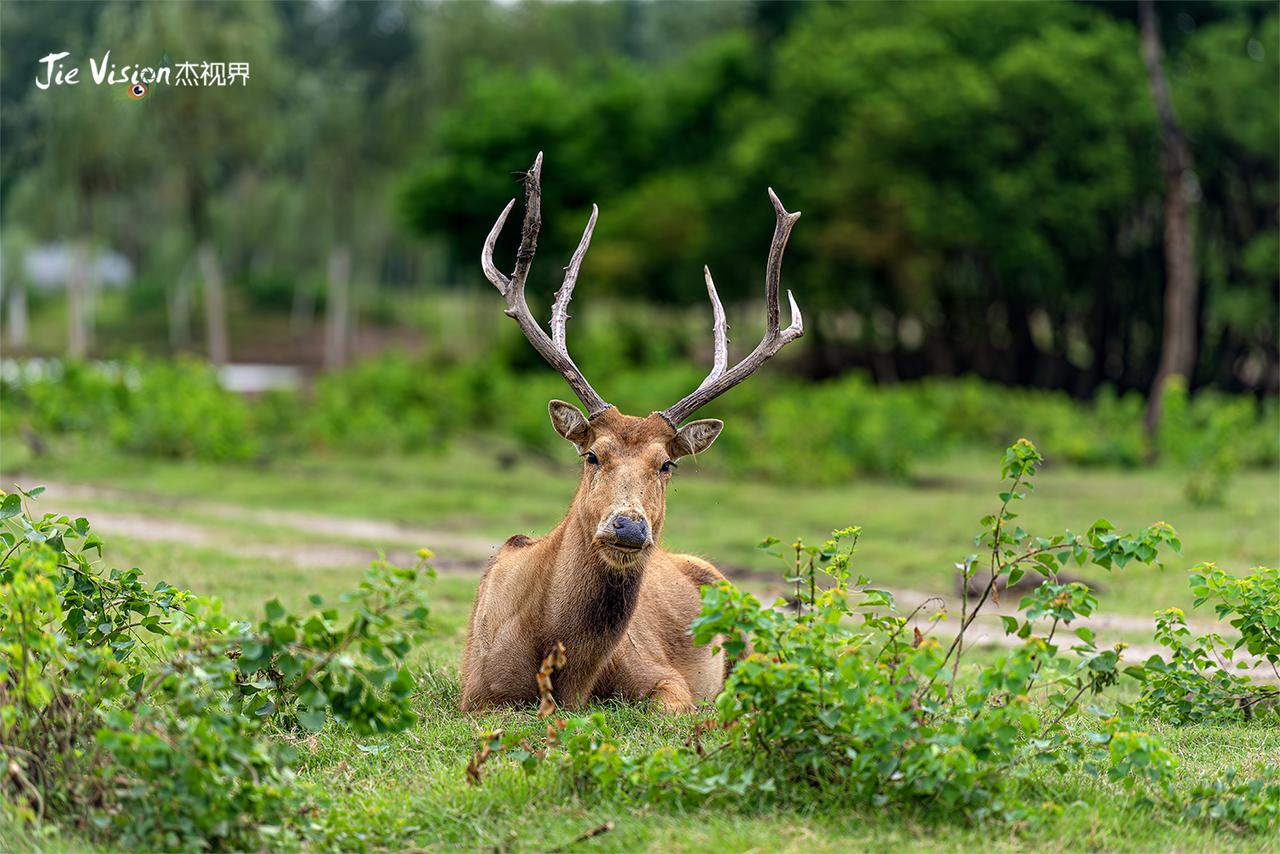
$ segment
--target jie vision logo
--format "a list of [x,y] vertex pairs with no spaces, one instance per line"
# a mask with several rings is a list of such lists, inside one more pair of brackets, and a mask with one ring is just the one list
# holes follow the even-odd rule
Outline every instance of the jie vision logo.
[[[223,87],[235,85],[247,86],[250,76],[249,62],[231,61],[169,62],[167,56],[159,67],[136,64],[118,65],[110,60],[111,52],[107,50],[100,59],[89,57],[89,78],[95,85],[125,86],[130,99],[139,100],[144,99],[153,84],[201,87]],[[82,68],[70,61],[71,52],[63,51],[49,54],[41,59],[35,82],[38,89],[47,90],[54,87],[80,85]]]

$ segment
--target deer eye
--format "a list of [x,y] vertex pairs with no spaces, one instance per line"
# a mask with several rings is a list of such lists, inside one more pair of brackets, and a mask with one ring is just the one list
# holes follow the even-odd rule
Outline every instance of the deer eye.
[[666,460],[660,467],[660,473],[670,473],[673,469],[677,468],[677,463],[671,460]]
[[585,455],[584,455],[587,463],[593,465],[599,465],[599,460],[597,456],[591,451],[587,451]]

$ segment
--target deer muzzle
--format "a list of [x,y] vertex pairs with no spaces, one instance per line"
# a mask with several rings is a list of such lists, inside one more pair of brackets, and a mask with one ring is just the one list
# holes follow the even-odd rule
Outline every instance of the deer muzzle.
[[652,544],[653,540],[647,519],[641,514],[626,512],[619,512],[604,520],[597,530],[596,539],[602,544],[621,551],[638,551]]

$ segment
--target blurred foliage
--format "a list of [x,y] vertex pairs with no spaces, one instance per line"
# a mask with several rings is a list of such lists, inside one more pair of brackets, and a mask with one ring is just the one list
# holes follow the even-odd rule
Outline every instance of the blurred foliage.
[[[142,454],[220,460],[264,459],[279,454],[328,450],[373,454],[432,449],[466,434],[505,437],[528,451],[550,455],[561,441],[548,424],[544,400],[569,396],[560,378],[543,369],[530,373],[498,361],[450,363],[392,352],[345,370],[323,375],[309,391],[271,393],[251,402],[218,387],[214,373],[199,362],[142,360],[101,366],[49,363],[7,372],[1,385],[8,431],[22,426],[33,436],[73,435]],[[875,386],[858,374],[801,386],[767,372],[702,410],[729,425],[705,463],[716,469],[786,482],[839,483],[861,474],[908,477],[915,461],[946,449],[985,447],[1023,437],[1057,446],[1059,459],[1082,465],[1133,467],[1144,465],[1152,449],[1141,428],[1142,397],[1106,391],[1088,405],[1059,392],[1007,389],[972,377]],[[1169,413],[1156,441],[1163,460],[1188,472],[1188,490],[1194,500],[1222,501],[1238,466],[1280,463],[1280,408],[1275,401],[1205,392],[1189,398],[1177,383],[1166,399]],[[702,378],[695,368],[619,368],[610,378],[609,397],[623,412],[644,413],[681,397]],[[1206,478],[1213,478],[1209,494],[1197,493]]]
[[[149,352],[191,351],[210,344],[193,317],[214,310],[195,251],[203,242],[225,275],[233,355],[316,363],[317,314],[352,310],[322,293],[336,251],[350,249],[353,312],[366,326],[415,327],[390,307],[403,291],[438,296],[445,286],[487,291],[475,260],[481,240],[538,150],[546,151],[543,241],[529,289],[536,303],[550,294],[593,202],[601,204],[601,220],[583,269],[585,313],[597,295],[675,304],[701,301],[700,265],[709,263],[728,302],[756,300],[771,221],[765,186],[803,212],[784,272],[811,321],[801,369],[817,378],[863,368],[878,382],[957,374],[1084,395],[1147,390],[1159,350],[1163,284],[1157,139],[1131,4],[1039,3],[484,3],[34,3],[2,3],[0,192],[7,292],[29,285],[12,257],[49,241],[123,252],[137,271],[126,314],[98,319],[97,355],[141,343]],[[1178,1],[1159,4],[1173,96],[1196,157],[1195,224],[1203,287],[1200,359],[1189,386],[1274,392],[1280,380],[1277,213],[1280,181],[1280,18],[1272,5]],[[250,61],[250,85],[223,89],[155,85],[141,103],[89,81],[88,59],[119,62]],[[81,70],[80,86],[35,87],[42,56],[62,49]],[[33,334],[26,351],[58,352],[57,344]],[[55,316],[56,303],[32,298],[31,312]],[[514,226],[501,242],[500,257],[511,257]]]
[[[857,332],[846,336],[818,317],[810,370],[823,375],[855,363],[872,366],[879,379],[970,371],[997,380],[1091,393],[1102,385],[1145,389],[1158,354],[1162,290],[1157,137],[1134,26],[1107,8],[1070,4],[856,4],[809,4],[775,43],[744,31],[722,36],[668,66],[656,68],[624,60],[480,77],[433,131],[431,154],[404,185],[400,200],[408,221],[424,234],[443,234],[456,257],[470,259],[538,148],[546,151],[541,274],[535,264],[534,287],[550,293],[559,264],[571,251],[591,200],[601,204],[601,222],[584,268],[594,288],[630,297],[700,300],[698,267],[709,262],[727,299],[755,298],[771,216],[762,191],[771,182],[790,206],[804,211],[785,273],[810,311],[855,311]],[[1235,9],[1179,41],[1174,89],[1200,160],[1201,232],[1206,248],[1206,344],[1196,380],[1258,386],[1276,357],[1277,18]]]
[[28,363],[8,373],[0,384],[8,423],[21,425],[32,439],[40,434],[80,436],[107,441],[123,450],[168,457],[219,460],[246,460],[254,456],[257,447],[248,404],[241,396],[223,389],[211,367],[188,358],[171,361],[154,360],[100,365],[71,362]]

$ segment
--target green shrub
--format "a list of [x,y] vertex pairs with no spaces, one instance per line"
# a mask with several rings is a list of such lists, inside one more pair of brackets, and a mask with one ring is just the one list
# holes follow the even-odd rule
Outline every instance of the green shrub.
[[257,625],[230,619],[218,603],[158,582],[148,591],[138,569],[102,571],[102,544],[84,518],[29,514],[23,505],[42,490],[5,495],[0,515],[0,744],[9,772],[0,779],[0,806],[13,820],[57,822],[91,838],[141,849],[260,848],[269,839],[304,833],[302,793],[294,783],[292,749],[276,733],[293,728],[321,729],[329,719],[363,733],[401,730],[416,720],[408,705],[414,682],[403,661],[424,630],[427,611],[417,584],[427,566],[404,570],[377,561],[357,590],[342,599],[346,617],[313,596],[316,612],[299,616],[270,601]]
[[250,408],[242,397],[221,387],[211,366],[188,357],[169,361],[143,360],[94,365],[74,362],[29,363],[6,377],[0,391],[6,412],[38,436],[69,434],[95,439],[106,438],[122,450],[158,456],[218,460],[247,460],[255,455],[257,444]]
[[126,405],[113,424],[113,436],[118,446],[126,450],[160,456],[216,460],[246,460],[254,457],[256,446],[248,406],[242,397],[222,388],[213,369],[204,362],[183,358],[170,361],[155,361],[130,372]]
[[[508,355],[459,363],[392,352],[319,378],[310,390],[267,393],[251,403],[219,388],[212,372],[195,361],[141,361],[99,366],[51,363],[7,371],[0,389],[6,409],[37,433],[110,438],[116,446],[135,453],[232,461],[317,448],[368,454],[435,451],[462,436],[496,437],[541,454],[559,446],[560,439],[547,426],[545,401],[570,396],[561,379],[539,361],[516,332]],[[877,387],[857,373],[814,384],[766,373],[707,406],[702,415],[723,418],[729,426],[705,463],[723,470],[797,483],[834,483],[865,474],[907,478],[919,458],[949,449],[1006,445],[1021,435],[1057,448],[1062,460],[1081,465],[1133,467],[1145,464],[1151,449],[1142,425],[1144,402],[1138,394],[1117,395],[1105,389],[1088,405],[1059,392],[1005,388],[963,377]],[[1165,463],[1185,472],[1192,501],[1224,501],[1234,472],[1244,466],[1280,463],[1280,406],[1208,392],[1191,397],[1172,382],[1156,447]],[[610,366],[599,389],[624,412],[641,415],[680,399],[698,384],[704,372],[686,361],[644,364],[677,346],[664,338],[635,348],[615,341],[616,352],[601,344],[597,360]]]
[[128,387],[123,378],[121,366],[107,367],[72,361],[34,360],[24,363],[16,363],[4,375],[0,390],[8,418],[18,417],[30,429],[39,434],[64,434],[101,435],[127,406]]
[[1203,505],[1222,504],[1227,496],[1232,478],[1242,465],[1251,462],[1275,466],[1280,433],[1277,429],[1275,400],[1260,410],[1253,398],[1231,397],[1211,392],[1201,393],[1193,399],[1188,394],[1183,378],[1175,376],[1166,383],[1163,394],[1163,414],[1157,437],[1157,445],[1163,457],[1187,471],[1185,491],[1190,501]]
[[[1256,830],[1275,826],[1280,817],[1280,768],[1241,782],[1232,773],[1182,794],[1173,786],[1179,763],[1123,701],[1105,710],[1099,698],[1125,678],[1148,684],[1153,666],[1125,666],[1122,644],[1098,646],[1089,627],[1068,628],[1097,609],[1097,598],[1084,583],[1059,581],[1059,571],[1071,561],[1118,572],[1131,564],[1156,564],[1161,549],[1182,547],[1173,529],[1163,522],[1130,534],[1119,533],[1103,518],[1083,533],[1035,537],[1018,526],[1013,508],[1030,493],[1041,454],[1024,438],[1010,447],[1004,458],[999,510],[981,520],[980,551],[960,563],[965,580],[977,580],[982,593],[971,610],[966,599],[951,640],[936,639],[923,616],[930,602],[902,615],[892,596],[853,571],[860,528],[839,529],[820,547],[797,542],[781,553],[775,538],[761,544],[785,562],[784,579],[795,586],[795,598],[770,605],[726,582],[703,587],[703,609],[693,625],[694,642],[720,645],[736,662],[715,705],[715,718],[698,723],[685,745],[639,754],[597,714],[560,720],[540,746],[516,735],[485,736],[487,753],[505,754],[530,771],[549,762],[576,791],[595,791],[639,805],[656,802],[690,805],[742,799],[811,808],[814,804],[886,806],[1021,823],[1040,821],[1054,811],[1054,782],[1043,770],[1101,776],[1176,814]],[[1254,581],[1197,572],[1192,581],[1243,633],[1241,644],[1266,654],[1278,608]],[[1032,571],[1044,580],[1018,603],[1018,616],[1000,616],[1015,645],[966,665],[966,632],[1003,586]]]
[[1215,632],[1197,636],[1191,632],[1180,609],[1175,608],[1157,612],[1156,640],[1168,650],[1168,660],[1155,655],[1145,664],[1145,686],[1138,706],[1147,714],[1181,724],[1221,718],[1246,718],[1276,708],[1280,688],[1256,684],[1246,673],[1231,670],[1241,649],[1273,669],[1280,665],[1280,569],[1259,567],[1243,577],[1233,576],[1213,564],[1199,564],[1188,577],[1197,607],[1212,602],[1217,619],[1227,621],[1239,634],[1239,638],[1230,642]]

